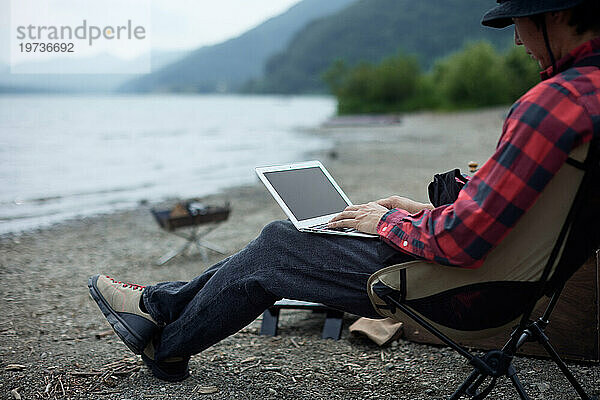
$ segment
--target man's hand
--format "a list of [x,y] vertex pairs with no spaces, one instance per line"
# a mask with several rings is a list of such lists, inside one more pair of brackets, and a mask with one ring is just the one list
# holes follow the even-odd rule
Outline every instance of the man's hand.
[[404,197],[398,196],[392,196],[387,198],[381,199],[376,201],[376,203],[388,209],[392,209],[395,208],[404,210],[412,214],[418,213],[420,211],[424,209],[433,209],[433,206],[430,204],[421,203]]
[[389,210],[385,207],[374,202],[371,202],[366,204],[348,206],[345,210],[336,216],[329,222],[328,226],[332,228],[354,228],[364,233],[377,234],[377,226],[380,220]]

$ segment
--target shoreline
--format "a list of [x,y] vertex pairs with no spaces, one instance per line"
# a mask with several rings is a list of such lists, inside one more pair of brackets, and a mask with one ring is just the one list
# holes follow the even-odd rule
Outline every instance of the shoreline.
[[[307,152],[301,161],[312,159],[320,159],[329,170],[336,170],[335,179],[340,183],[345,179],[353,187],[352,177],[346,178],[346,168],[353,168],[357,165],[348,164],[339,156],[350,152],[353,159],[360,157],[362,151],[366,155],[371,151],[379,151],[380,138],[384,136],[392,140],[405,140],[414,148],[415,142],[425,145],[432,144],[436,136],[433,129],[443,127],[446,121],[456,121],[464,116],[476,119],[502,114],[507,107],[495,107],[488,109],[458,112],[418,112],[395,117],[390,121],[387,117],[382,124],[374,119],[367,119],[374,124],[362,123],[360,119],[356,124],[329,124],[338,117],[333,117],[319,126],[311,128],[304,128],[300,131],[306,134],[332,139],[334,145],[330,148]],[[58,221],[34,227],[0,233],[0,240],[7,238],[34,234],[49,230],[57,229],[96,219],[108,218],[112,215],[126,215],[155,207],[171,206],[183,198],[167,198],[160,200],[139,200],[138,205],[94,214],[71,217]],[[257,178],[254,183],[229,186],[214,193],[197,197],[198,201],[226,199],[237,197],[239,191],[254,187],[263,188]],[[403,184],[408,185],[406,196],[424,199],[418,185],[423,184],[426,191],[426,182],[409,176]],[[431,124],[431,119],[439,120],[420,138],[412,130],[423,120],[429,120],[427,124]],[[435,169],[435,165],[431,167],[431,175],[427,176],[428,168],[414,163],[407,167],[412,170],[424,169],[421,175],[429,180],[434,173],[443,171]],[[468,172],[466,157],[454,158],[463,172]],[[411,161],[428,153],[421,149],[418,154],[410,156]],[[369,201],[360,188],[357,194],[362,201]],[[471,150],[471,156],[479,155],[480,163],[483,153]],[[357,150],[359,144],[366,145],[364,151]],[[489,137],[482,140],[490,145]],[[449,170],[451,163],[444,163]],[[404,126],[407,118],[410,126]],[[405,164],[399,160],[399,164]],[[433,162],[440,161],[432,159]]]
[[[163,199],[197,197],[253,181],[253,168],[259,164],[282,163],[299,156],[300,151],[327,147],[331,143],[301,134],[303,129],[320,123],[334,112],[334,100],[326,97],[290,97],[286,99],[265,96],[255,99],[238,96],[207,97],[199,96],[171,99],[160,95],[151,100],[89,96],[81,99],[66,97],[49,102],[42,98],[6,100],[0,103],[4,143],[10,151],[3,169],[3,180],[7,185],[0,200],[0,233],[23,231],[51,225],[65,220],[135,208],[140,201],[148,200],[154,203]],[[25,119],[16,117],[32,107],[45,112],[24,114]],[[55,117],[64,109],[70,110],[63,120]],[[237,110],[232,119],[230,110]]]

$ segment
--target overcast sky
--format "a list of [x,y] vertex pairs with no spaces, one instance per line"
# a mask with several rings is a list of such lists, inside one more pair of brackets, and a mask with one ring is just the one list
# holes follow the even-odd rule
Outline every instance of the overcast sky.
[[[190,49],[205,45],[215,44],[236,36],[270,18],[283,12],[302,0],[151,0],[152,4],[151,16],[152,20],[152,48],[164,50],[169,49]],[[0,0],[0,61],[8,63],[10,40],[10,5],[11,0]],[[72,14],[70,10],[64,10],[64,14]]]
[[236,36],[268,19],[285,11],[301,0],[153,0],[152,19],[153,39],[153,46],[159,48],[190,48],[202,45],[217,43]]

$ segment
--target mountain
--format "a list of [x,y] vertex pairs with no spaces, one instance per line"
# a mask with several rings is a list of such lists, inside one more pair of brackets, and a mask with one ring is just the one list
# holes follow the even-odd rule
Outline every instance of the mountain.
[[122,86],[121,91],[148,92],[177,91],[212,92],[228,92],[238,90],[241,85],[250,79],[261,76],[266,60],[272,55],[283,50],[295,34],[312,20],[335,13],[357,0],[303,0],[284,13],[268,20],[238,37],[217,45],[204,47],[196,50],[179,61],[154,73],[140,77]]
[[286,49],[270,58],[266,65],[263,79],[253,81],[245,86],[248,91],[280,93],[325,92],[325,86],[321,78],[323,72],[336,60],[341,59],[348,65],[353,65],[361,61],[376,62],[387,56],[400,53],[416,55],[422,67],[428,70],[437,58],[445,56],[461,48],[465,42],[486,39],[499,48],[505,48],[512,43],[512,31],[508,29],[499,31],[480,26],[481,17],[493,4],[488,0],[429,0],[425,1],[403,0],[360,0],[335,14],[312,22],[297,34]]
[[[18,73],[12,73],[9,65],[0,65],[0,93],[47,93],[66,92],[89,93],[107,93],[115,91],[121,85],[139,75],[118,73],[119,71],[134,70],[139,66],[144,66],[150,56],[151,69],[158,69],[177,60],[186,53],[180,50],[172,51],[152,50],[151,54],[146,54],[131,60],[122,60],[107,54],[101,54],[91,57],[80,58],[75,60],[70,60],[67,66],[70,71],[98,70],[98,66],[108,73],[100,74],[74,73],[63,73],[65,66],[62,60],[49,60],[36,63],[30,62],[17,65],[15,69]],[[48,71],[48,73],[38,73],[38,71]],[[53,71],[57,73],[49,73]]]

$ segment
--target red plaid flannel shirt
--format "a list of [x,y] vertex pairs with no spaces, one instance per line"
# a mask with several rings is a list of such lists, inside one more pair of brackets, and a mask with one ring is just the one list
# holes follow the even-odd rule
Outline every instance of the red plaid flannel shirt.
[[593,135],[600,135],[600,69],[593,67],[571,68],[573,64],[591,55],[600,55],[600,37],[582,45],[557,62],[557,74],[550,68],[542,73],[543,81],[530,90],[511,107],[495,152],[463,188],[454,203],[411,215],[403,209],[392,209],[381,218],[376,231],[385,242],[402,251],[439,264],[469,268],[477,268],[482,264],[486,256],[508,233],[515,225],[519,219],[534,203],[546,185],[562,166],[572,149],[591,140]]

